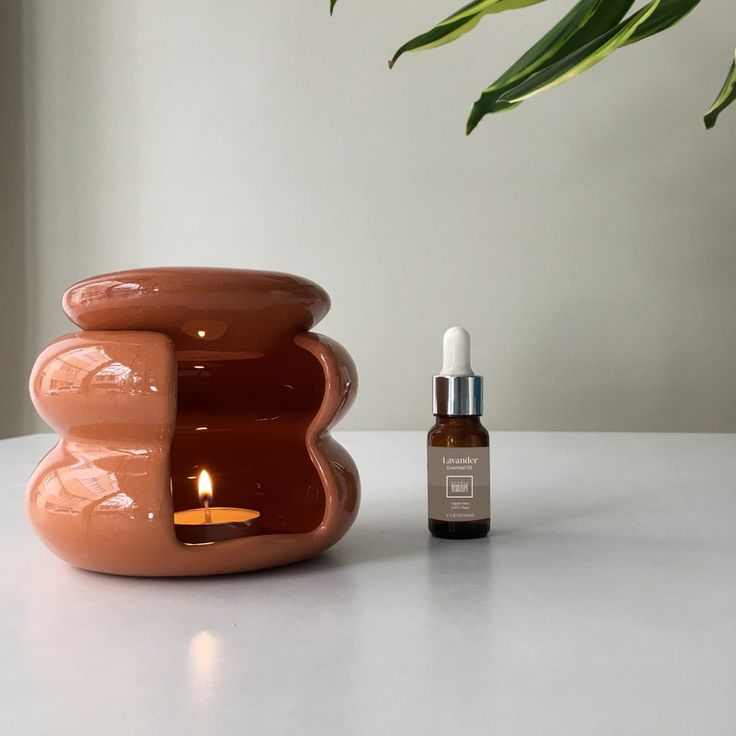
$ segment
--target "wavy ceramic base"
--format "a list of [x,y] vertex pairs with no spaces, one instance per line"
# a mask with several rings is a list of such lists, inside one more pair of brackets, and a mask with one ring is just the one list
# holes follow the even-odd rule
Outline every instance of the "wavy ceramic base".
[[[327,294],[309,281],[281,274],[219,269],[154,269],[116,273],[91,279],[72,287],[64,297],[65,311],[84,331],[58,339],[40,355],[31,377],[31,394],[38,412],[60,434],[60,442],[39,465],[28,483],[27,515],[41,538],[60,558],[85,569],[125,575],[162,576],[201,575],[246,571],[295,562],[319,553],[339,540],[351,525],[358,510],[359,488],[357,469],[347,452],[329,436],[329,429],[349,407],[357,384],[352,359],[336,342],[308,331],[330,308]],[[215,479],[214,504],[259,510],[258,526],[246,537],[193,546],[177,539],[172,513],[199,505],[195,477],[205,466]]]

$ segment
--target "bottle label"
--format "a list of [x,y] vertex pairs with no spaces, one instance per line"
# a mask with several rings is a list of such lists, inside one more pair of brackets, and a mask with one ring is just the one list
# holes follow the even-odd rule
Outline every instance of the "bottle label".
[[450,448],[428,447],[428,518],[441,521],[456,522],[490,519],[490,451],[488,447],[461,448]]

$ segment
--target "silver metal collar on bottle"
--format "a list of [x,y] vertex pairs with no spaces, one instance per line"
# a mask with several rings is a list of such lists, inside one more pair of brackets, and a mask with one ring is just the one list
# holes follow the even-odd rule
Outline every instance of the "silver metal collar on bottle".
[[480,416],[483,412],[483,377],[475,375],[463,376],[435,375],[433,379],[433,414],[445,416]]

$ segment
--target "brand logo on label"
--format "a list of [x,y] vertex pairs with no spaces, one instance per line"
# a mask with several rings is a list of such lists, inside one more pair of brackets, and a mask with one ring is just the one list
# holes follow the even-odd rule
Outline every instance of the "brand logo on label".
[[473,476],[446,476],[446,498],[473,498]]

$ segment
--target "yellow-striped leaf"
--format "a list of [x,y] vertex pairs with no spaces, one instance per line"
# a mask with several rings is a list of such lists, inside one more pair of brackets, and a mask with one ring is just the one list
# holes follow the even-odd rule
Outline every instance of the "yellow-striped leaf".
[[580,0],[550,31],[524,54],[503,74],[483,92],[472,108],[465,132],[470,133],[485,115],[511,109],[519,104],[499,100],[504,92],[516,86],[542,68],[564,57],[617,25],[633,5],[634,0]]
[[653,0],[644,7],[621,23],[562,59],[547,66],[502,95],[501,100],[510,103],[519,103],[542,92],[553,88],[582,73],[606,58],[629,39],[636,29],[649,18],[659,5],[661,0]]
[[730,70],[717,98],[704,118],[705,125],[707,129],[713,128],[721,112],[728,106],[736,100],[736,50],[734,56],[734,61],[731,66]]
[[520,80],[511,80],[509,73],[522,66],[525,59],[530,60],[534,66],[535,51],[546,50],[545,39],[559,40],[564,31],[566,20],[578,10],[583,14],[578,19],[585,17],[580,3],[543,39],[483,93],[472,109],[468,122],[468,132],[473,129],[479,120],[486,114],[498,112],[518,106],[522,101],[564,82],[585,71],[621,47],[644,39],[669,28],[690,13],[702,0],[654,0],[636,13],[622,21],[621,18],[633,3],[616,0],[606,0],[582,26],[579,34],[575,34],[542,65],[522,73]]
[[662,0],[658,8],[644,23],[640,24],[624,45],[635,43],[670,28],[684,18],[699,4],[702,0]]
[[434,48],[453,41],[473,29],[480,21],[484,15],[527,7],[545,0],[474,0],[469,3],[427,31],[415,37],[400,47],[389,62],[391,69],[400,56],[407,52]]

